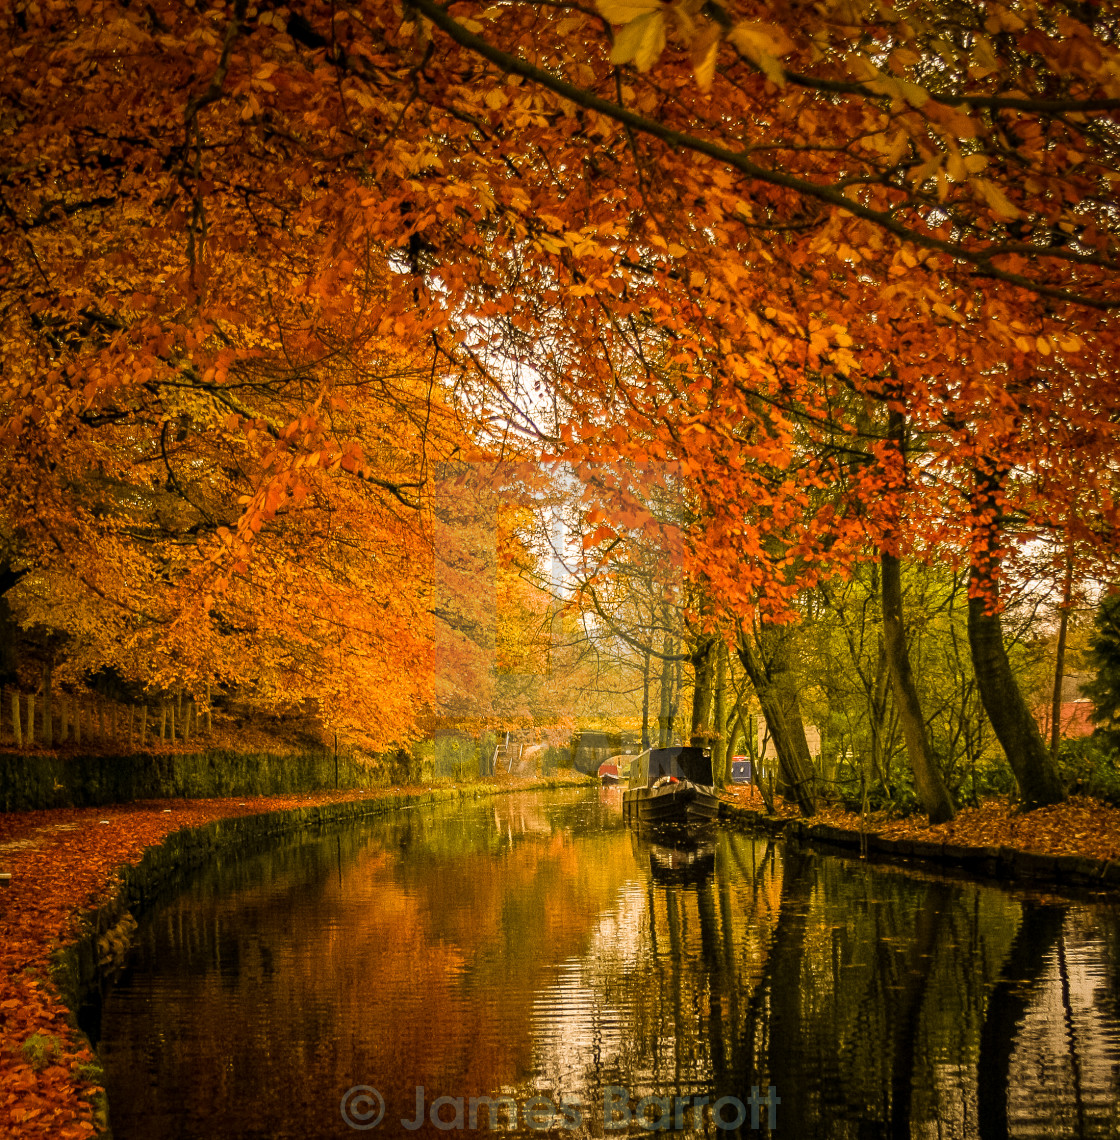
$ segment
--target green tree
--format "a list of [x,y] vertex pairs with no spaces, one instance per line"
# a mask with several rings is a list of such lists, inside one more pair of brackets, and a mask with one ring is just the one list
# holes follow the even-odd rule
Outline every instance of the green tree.
[[1092,721],[1097,725],[1097,733],[1111,748],[1120,748],[1120,591],[1114,591],[1105,595],[1098,608],[1090,641],[1089,660],[1096,674],[1092,681],[1083,687],[1093,703]]

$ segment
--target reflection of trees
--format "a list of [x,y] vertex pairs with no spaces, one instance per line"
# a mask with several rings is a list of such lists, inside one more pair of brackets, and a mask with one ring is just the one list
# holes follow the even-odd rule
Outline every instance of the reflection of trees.
[[1116,913],[1105,908],[1091,909],[1043,900],[1026,902],[1016,938],[990,997],[981,1039],[979,1121],[980,1137],[1054,1137],[1099,1138],[1120,1136],[1120,1098],[1116,1095],[1120,1041],[1111,984],[1115,970]]
[[[601,1105],[604,1086],[618,1083],[641,1095],[749,1096],[752,1085],[777,1087],[782,1133],[810,1137],[1015,1136],[1031,1112],[1062,1111],[1068,1135],[1107,1136],[1116,1127],[1116,914],[1104,907],[1057,910],[978,884],[949,882],[717,831],[709,848],[657,853],[592,803],[514,797],[472,808],[411,812],[319,839],[305,837],[211,869],[142,929],[143,983],[119,989],[105,1012],[114,1129],[126,1140],[178,1102],[208,1124],[180,1135],[220,1134],[220,1122],[251,1111],[255,1130],[316,1135],[328,1090],[366,1081],[380,1087],[399,1114],[410,1108],[415,1083],[439,1093],[530,1095],[542,1089]],[[1033,1071],[1052,1075],[1010,1103],[1003,1093]]]
[[1029,902],[1023,905],[1021,922],[1009,949],[1002,971],[989,997],[981,1034],[978,1068],[978,1121],[982,1140],[998,1140],[1010,1136],[1007,1109],[1009,1075],[1017,1025],[1023,1020],[1048,956],[1061,933],[1063,911],[1051,906],[1039,906]]
[[[1040,921],[1037,910],[994,888],[922,877],[790,849],[768,849],[737,836],[720,835],[716,874],[701,882],[664,885],[650,879],[641,894],[648,934],[624,975],[604,947],[595,945],[586,983],[609,985],[622,1020],[618,1050],[585,1076],[596,1100],[601,1085],[629,1078],[632,1092],[750,1096],[751,1086],[773,1084],[781,1095],[780,1126],[791,1135],[911,1137],[940,1128],[943,1135],[977,1136],[977,1101],[1006,1088],[1009,1056],[989,1052],[992,1025],[1000,1022],[1020,1051],[1033,1031],[1005,1001],[1017,991],[999,980],[1020,976],[1016,949]],[[1056,959],[1053,967],[1056,1002],[1070,1024],[1080,1015],[1061,994],[1078,990],[1071,963],[1065,982]],[[1079,1110],[1088,1073],[1069,1063],[1068,1099]],[[1097,1069],[1096,1094],[1114,1095],[1115,1076]],[[1080,1056],[1088,1035],[1083,1028],[1066,1036],[1072,1052]],[[1049,1105],[1058,1105],[1066,1092],[1041,1090]]]

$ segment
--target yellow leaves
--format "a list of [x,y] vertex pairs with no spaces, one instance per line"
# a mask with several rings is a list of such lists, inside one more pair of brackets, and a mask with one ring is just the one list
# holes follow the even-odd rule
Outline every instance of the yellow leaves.
[[910,142],[906,132],[900,129],[890,136],[887,132],[881,132],[868,137],[868,144],[887,159],[891,165],[897,164],[909,151]]
[[693,42],[691,55],[696,82],[700,89],[705,92],[709,91],[714,78],[718,52],[722,37],[721,29],[716,24],[712,24]]
[[938,153],[934,155],[926,161],[910,169],[907,175],[907,180],[916,185],[920,186],[941,169],[944,156]]
[[791,50],[793,45],[780,27],[757,21],[741,21],[729,31],[727,38],[738,51],[758,67],[770,81],[779,86],[784,86],[785,74],[779,59]]
[[1003,220],[1016,220],[1022,216],[1021,212],[995,183],[985,178],[975,177],[970,181],[978,195],[989,207],[996,216]]
[[610,59],[613,64],[621,65],[631,62],[641,71],[648,71],[659,57],[666,44],[665,7],[659,0],[598,0],[597,5],[602,15],[612,23],[624,25],[616,36]]
[[1000,4],[991,4],[989,8],[989,15],[985,22],[985,30],[990,33],[1007,32],[1018,32],[1027,27],[1023,19]]
[[[672,17],[679,36],[689,49],[696,83],[703,92],[710,90],[715,73],[719,49],[724,37],[724,30],[718,23],[701,18],[701,0],[679,0],[670,6],[657,0],[597,0],[597,7],[606,20],[622,26],[616,35],[610,58],[615,65],[632,63],[641,71],[648,71],[659,58],[666,45],[668,17]],[[784,86],[785,74],[779,59],[792,50],[793,44],[780,26],[759,21],[741,21],[728,31],[725,38],[776,85]]]
[[610,57],[612,64],[621,65],[632,61],[639,71],[648,71],[657,60],[665,47],[666,39],[664,11],[658,10],[648,12],[624,26],[617,36]]
[[602,16],[612,24],[626,25],[643,16],[662,8],[661,0],[597,0],[597,7]]
[[963,325],[967,323],[965,316],[961,313],[944,302],[935,302],[932,307],[934,313],[954,322]]
[[955,181],[963,183],[968,181],[970,175],[985,169],[988,161],[985,155],[975,154],[962,157],[959,152],[954,151],[949,157],[946,166],[948,175]]

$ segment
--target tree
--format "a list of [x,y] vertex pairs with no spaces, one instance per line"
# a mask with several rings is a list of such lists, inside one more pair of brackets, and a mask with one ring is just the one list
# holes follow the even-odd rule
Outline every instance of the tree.
[[1083,688],[1094,704],[1092,718],[1097,727],[1097,731],[1110,748],[1120,748],[1120,592],[1111,591],[1101,599],[1094,622],[1094,629],[1090,639],[1089,661],[1095,670],[1095,677]]
[[[163,626],[205,628],[206,598],[244,639],[240,676],[255,679],[259,644],[283,662],[291,602],[311,604],[314,576],[298,568],[305,535],[291,518],[314,508],[322,564],[343,572],[346,588],[317,614],[316,646],[274,675],[313,678],[336,704],[353,686],[330,678],[329,643],[351,603],[362,611],[361,551],[400,561],[408,587],[364,613],[361,636],[387,676],[411,670],[432,644],[422,565],[438,554],[425,527],[432,465],[461,456],[545,455],[574,465],[664,467],[695,505],[681,572],[733,621],[776,628],[804,590],[889,548],[901,557],[972,549],[969,479],[995,439],[1014,473],[1002,492],[1022,543],[1036,522],[1070,524],[1097,563],[1108,561],[1115,532],[1115,238],[1110,224],[1114,43],[1108,24],[1071,5],[1057,9],[926,5],[906,15],[849,5],[808,22],[785,6],[761,3],[744,24],[716,5],[566,11],[418,1],[404,25],[390,5],[307,2],[292,10],[217,3],[186,9],[167,3],[38,6],[0,16],[12,67],[0,83],[14,115],[1,143],[5,233],[12,251],[3,307],[4,449],[11,470],[8,522],[26,544],[29,565],[74,566],[104,547],[105,580],[142,581],[127,604],[158,594]],[[875,455],[888,442],[862,431],[851,412],[893,391],[926,453],[901,533]],[[159,532],[124,539],[119,506],[131,500],[128,464],[140,456],[166,466],[178,517]],[[219,512],[188,485],[193,455],[159,452],[186,413],[188,449],[205,439],[198,484],[214,483]],[[622,493],[598,526],[642,527],[640,497]],[[71,493],[104,465],[118,505]],[[661,52],[664,20],[673,15],[689,43]],[[407,721],[423,703],[420,684],[395,709]],[[197,599],[190,623],[167,583]],[[336,502],[354,525],[339,541]],[[621,22],[612,60],[604,30]]]

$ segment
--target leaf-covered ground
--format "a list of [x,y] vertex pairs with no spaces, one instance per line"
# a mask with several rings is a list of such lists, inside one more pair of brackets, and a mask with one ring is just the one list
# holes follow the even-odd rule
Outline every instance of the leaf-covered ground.
[[[162,841],[171,832],[220,818],[409,792],[405,787],[281,796],[144,802],[87,809],[70,809],[0,814],[0,872],[12,873],[11,886],[0,890],[0,1136],[14,1140],[36,1137],[67,1140],[94,1134],[93,1111],[87,1098],[97,1090],[100,1078],[91,1052],[70,1029],[68,1014],[47,975],[52,951],[73,937],[80,912],[109,896],[118,866],[138,863],[145,849]],[[530,787],[532,781],[498,777],[495,783]]]
[[[1120,809],[1093,799],[1074,796],[1065,803],[1023,812],[1005,798],[994,798],[961,810],[952,822],[930,827],[920,815],[899,819],[872,812],[864,819],[858,814],[834,807],[823,807],[815,821],[857,830],[862,827],[889,837],[973,846],[1006,846],[1054,855],[1079,855],[1102,860],[1120,860]],[[727,799],[756,810],[765,810],[761,798],[753,787],[736,787],[727,792]],[[796,807],[778,799],[775,805],[777,813],[784,816],[798,815]]]

